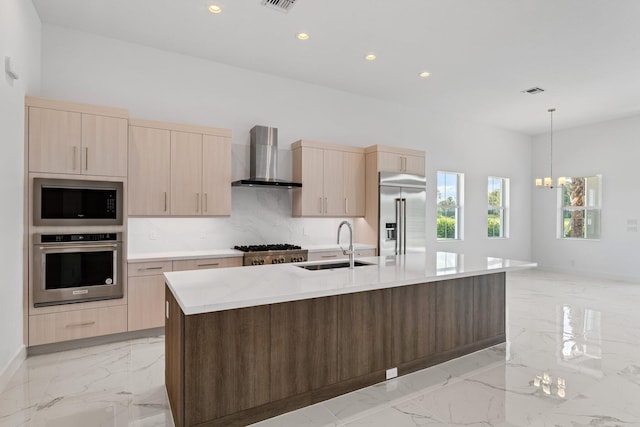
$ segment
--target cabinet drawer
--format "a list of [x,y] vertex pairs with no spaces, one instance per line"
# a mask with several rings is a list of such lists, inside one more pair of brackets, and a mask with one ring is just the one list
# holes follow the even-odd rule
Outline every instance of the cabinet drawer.
[[339,250],[335,251],[310,252],[308,252],[308,261],[317,261],[337,259],[344,259],[348,258],[342,251]]
[[361,249],[359,250],[355,250],[355,253],[356,257],[362,257],[375,256],[375,249]]
[[127,330],[127,305],[91,309],[79,310],[32,316],[29,317],[29,346],[71,340],[124,332]]
[[228,257],[224,258],[209,258],[185,260],[181,260],[173,261],[173,271],[197,270],[200,269],[209,269],[242,266],[243,261],[243,257]]
[[165,272],[172,272],[172,261],[159,261],[157,262],[129,263],[128,264],[128,277],[144,276],[155,275],[159,275]]

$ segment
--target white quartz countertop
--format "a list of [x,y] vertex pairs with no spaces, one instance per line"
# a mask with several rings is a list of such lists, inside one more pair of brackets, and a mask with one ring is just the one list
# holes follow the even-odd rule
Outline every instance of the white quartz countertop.
[[175,272],[165,272],[167,284],[186,315],[198,314],[261,305],[401,286],[536,267],[537,263],[498,258],[475,256],[445,252],[438,252],[434,254],[416,254],[382,257],[362,257],[357,259],[373,264],[352,269],[345,268],[313,271],[298,267],[303,264],[318,264],[319,262],[255,266]]
[[129,254],[127,259],[129,263],[138,262],[149,262],[171,260],[193,259],[212,258],[219,258],[243,256],[243,252],[235,249],[212,249],[210,250],[184,251],[176,251],[154,252],[133,254]]

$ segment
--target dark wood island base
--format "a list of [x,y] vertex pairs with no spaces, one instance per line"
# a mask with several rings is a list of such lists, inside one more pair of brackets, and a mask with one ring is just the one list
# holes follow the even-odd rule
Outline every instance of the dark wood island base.
[[387,369],[397,367],[399,376],[410,373],[505,341],[505,272],[398,287],[185,316],[167,286],[168,317],[166,323],[166,386],[176,427],[246,425],[384,381]]

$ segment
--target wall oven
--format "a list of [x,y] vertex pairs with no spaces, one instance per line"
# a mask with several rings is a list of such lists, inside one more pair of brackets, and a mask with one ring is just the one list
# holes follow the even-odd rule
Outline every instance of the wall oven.
[[119,298],[123,298],[122,253],[122,233],[89,233],[87,234],[35,234],[33,256],[33,302],[35,307]]
[[50,178],[34,178],[33,222],[35,226],[123,225],[123,182],[56,179]]

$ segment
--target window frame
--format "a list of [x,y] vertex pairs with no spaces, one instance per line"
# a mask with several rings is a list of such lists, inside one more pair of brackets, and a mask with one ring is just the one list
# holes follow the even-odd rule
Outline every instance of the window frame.
[[[464,186],[464,173],[460,172],[444,171],[436,171],[436,240],[440,242],[463,241],[463,210],[464,202],[463,204]],[[438,192],[439,190],[438,185],[440,174],[449,175],[456,175],[457,179],[456,192],[456,204],[454,205],[448,206],[441,208],[438,199]],[[454,237],[438,237],[438,226],[437,221],[439,217],[439,210],[445,208],[454,210],[455,226]]]
[[[508,177],[488,176],[487,181],[487,229],[488,231],[489,212],[497,210],[501,212],[500,236],[489,236],[487,230],[487,238],[492,239],[509,239],[509,205],[510,181]],[[501,184],[500,189],[502,193],[501,201],[501,205],[491,205],[489,201],[489,196],[491,192],[489,189],[489,184],[491,180],[500,180]]]
[[[589,175],[566,177],[566,181],[565,186],[558,187],[557,198],[557,239],[576,241],[599,241],[602,236],[602,191],[603,187],[601,174]],[[564,206],[564,187],[570,183],[572,179],[580,178],[585,179],[585,186],[590,178],[597,178],[597,191],[596,204],[591,206],[586,206],[587,200],[585,200],[585,206]],[[566,236],[564,221],[564,216],[565,212],[574,212],[577,211],[583,211],[583,220],[586,222],[589,217],[589,212],[594,212],[598,213],[595,217],[598,222],[598,233],[597,237],[588,237],[587,234],[588,229],[586,223],[584,227],[583,237]],[[589,187],[586,187],[585,194],[589,191]]]

